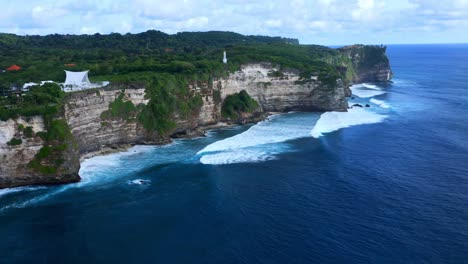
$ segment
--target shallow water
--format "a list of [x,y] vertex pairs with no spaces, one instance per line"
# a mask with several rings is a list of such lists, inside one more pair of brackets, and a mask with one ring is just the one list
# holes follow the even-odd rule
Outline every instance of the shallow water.
[[208,137],[191,140],[179,140],[168,146],[137,146],[124,153],[98,157],[85,161],[80,172],[84,181],[74,184],[51,187],[25,187],[0,191],[0,263],[299,263],[322,262],[344,263],[357,262],[384,263],[464,263],[468,258],[468,114],[468,45],[439,45],[405,46],[389,46],[388,53],[395,75],[394,84],[368,84],[353,87],[355,98],[349,103],[370,104],[370,108],[359,108],[347,113],[293,113],[276,116],[260,124],[212,131]]

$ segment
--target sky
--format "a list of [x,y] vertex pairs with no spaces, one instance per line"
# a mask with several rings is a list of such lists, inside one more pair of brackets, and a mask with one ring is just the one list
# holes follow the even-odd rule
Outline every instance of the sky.
[[121,33],[138,33],[153,29],[172,34],[184,31],[207,31],[214,30],[231,31],[243,34],[277,36],[297,38],[303,44],[339,45],[360,43],[365,44],[450,43],[468,43],[468,0],[287,0],[227,0],[221,1],[207,0],[30,0],[0,0],[0,32],[24,35],[68,34]]

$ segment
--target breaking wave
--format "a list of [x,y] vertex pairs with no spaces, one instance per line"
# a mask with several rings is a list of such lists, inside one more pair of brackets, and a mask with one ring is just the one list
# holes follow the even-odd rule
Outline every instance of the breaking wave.
[[362,84],[352,85],[350,88],[353,94],[353,95],[357,96],[361,98],[367,98],[376,96],[381,95],[386,93],[385,91],[381,90],[381,88],[376,85],[370,84],[364,84],[366,83]]
[[20,187],[10,188],[0,189],[0,197],[10,194],[19,192],[23,192],[34,191],[46,188],[45,186],[26,186],[24,187]]
[[353,108],[348,110],[348,112],[327,112],[322,114],[312,130],[311,129],[310,135],[316,138],[320,137],[325,133],[332,132],[343,128],[360,125],[366,124],[370,124],[382,122],[387,116],[374,113],[361,108]]
[[370,100],[371,104],[372,103],[386,109],[390,108],[390,106],[386,103],[384,101],[372,98]]
[[376,85],[372,84],[363,83],[362,85],[361,83],[362,86],[369,89],[380,90],[382,89]]
[[279,151],[272,148],[270,151],[266,150],[266,151],[254,149],[237,149],[230,151],[204,155],[200,158],[200,162],[204,164],[209,164],[216,165],[238,163],[249,163],[267,161],[276,159],[275,154],[278,154]]
[[288,146],[282,143],[290,140],[309,136],[309,132],[318,118],[318,114],[306,113],[292,113],[272,117],[268,120],[258,123],[243,133],[218,141],[207,146],[197,153],[200,157],[200,162],[204,164],[225,164],[247,162],[257,162],[275,159],[277,154],[291,150]]

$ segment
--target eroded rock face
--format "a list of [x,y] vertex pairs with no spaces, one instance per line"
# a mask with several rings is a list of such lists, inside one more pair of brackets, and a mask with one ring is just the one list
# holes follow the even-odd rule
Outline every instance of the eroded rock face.
[[85,153],[99,150],[104,146],[109,146],[130,143],[143,143],[151,141],[151,137],[136,120],[105,120],[100,116],[103,112],[109,109],[109,104],[115,100],[123,92],[125,100],[130,100],[135,106],[148,103],[148,99],[145,98],[145,87],[127,87],[127,89],[120,87],[113,87],[106,89],[93,90],[72,94],[69,96],[65,105],[65,117],[73,135],[78,145],[79,153]]
[[[298,73],[293,71],[283,72],[281,77],[272,77],[273,73],[280,70],[267,63],[245,65],[241,70],[230,75],[227,79],[218,81],[222,86],[221,93],[222,99],[231,94],[246,90],[249,95],[259,103],[263,111],[272,111],[276,112],[291,111],[346,111],[347,107],[347,103],[345,97],[345,85],[338,79],[336,87],[329,87],[322,84],[317,77],[312,77],[310,82],[301,82]],[[216,82],[215,87],[220,85]]]
[[353,45],[341,48],[338,50],[351,59],[355,73],[352,80],[354,83],[375,82],[385,82],[390,81],[393,75],[388,58],[386,55],[386,46]]
[[[32,169],[28,165],[34,158],[39,151],[44,145],[43,140],[34,134],[38,132],[44,132],[44,123],[43,118],[39,116],[35,116],[27,119],[21,118],[15,120],[11,119],[5,122],[0,121],[0,188],[12,187],[25,185],[38,184],[53,184],[73,182],[79,181],[78,171],[79,169],[78,153],[74,151],[71,147],[63,152],[64,163],[59,168],[57,173],[52,175],[44,175]],[[18,128],[21,127],[32,127],[33,134],[30,138],[26,136],[23,129]],[[22,140],[19,145],[10,145],[8,144],[13,138]]]

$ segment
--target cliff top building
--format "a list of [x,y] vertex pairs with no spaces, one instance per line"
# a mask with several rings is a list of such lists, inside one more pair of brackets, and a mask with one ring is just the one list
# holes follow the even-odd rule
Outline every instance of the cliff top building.
[[77,72],[67,71],[65,70],[66,75],[66,79],[64,85],[67,86],[69,86],[68,85],[85,87],[90,85],[91,84],[88,77],[88,72],[90,71]]
[[15,64],[16,65],[13,65],[7,68],[6,71],[17,71],[21,70],[21,67]]
[[64,83],[63,84],[63,90],[66,92],[76,91],[106,86],[110,83],[107,81],[95,83],[91,83],[88,77],[88,72],[90,71],[74,72],[65,70],[66,75],[66,79]]

